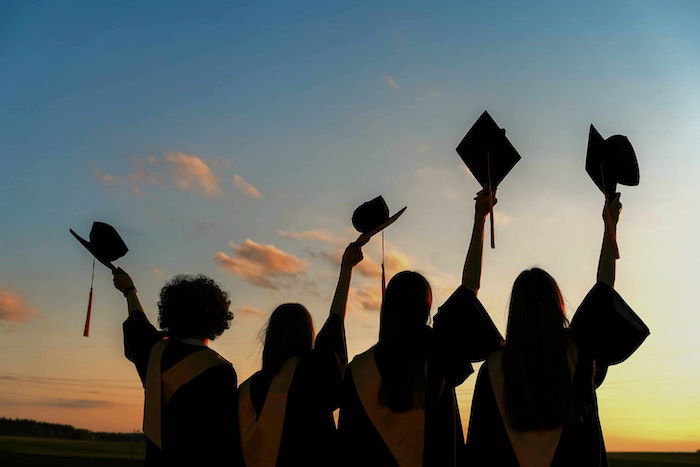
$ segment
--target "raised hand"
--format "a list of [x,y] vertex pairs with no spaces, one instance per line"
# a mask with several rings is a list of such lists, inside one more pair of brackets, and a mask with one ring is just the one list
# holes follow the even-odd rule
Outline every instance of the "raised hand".
[[133,281],[129,275],[121,268],[118,268],[112,271],[113,275],[113,283],[116,289],[125,294],[130,290],[135,288]]
[[363,260],[363,254],[361,248],[363,244],[357,241],[351,243],[347,246],[343,255],[342,260],[341,266],[344,268],[352,268],[356,265]]
[[474,199],[475,201],[475,217],[478,219],[484,219],[490,212],[497,202],[494,191],[492,196],[488,189],[483,189],[479,191]]
[[605,201],[604,209],[602,213],[604,220],[607,212],[613,225],[615,225],[618,223],[620,214],[622,209],[622,205],[620,201],[620,192],[616,193]]

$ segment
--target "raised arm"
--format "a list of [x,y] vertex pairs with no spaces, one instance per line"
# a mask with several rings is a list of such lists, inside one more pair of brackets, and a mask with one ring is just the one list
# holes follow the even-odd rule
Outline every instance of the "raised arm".
[[[480,283],[482,267],[482,261],[485,219],[491,209],[490,194],[488,190],[484,189],[479,192],[475,198],[475,205],[474,222],[471,237],[463,270],[462,281],[462,285],[472,290],[477,294],[480,287]],[[497,202],[494,192],[493,205]]]
[[615,276],[615,257],[614,248],[611,239],[611,232],[608,231],[609,225],[613,230],[612,234],[616,236],[616,229],[620,213],[622,206],[619,199],[621,193],[616,193],[612,197],[606,200],[603,212],[603,217],[605,220],[606,214],[610,217],[610,223],[604,221],[604,232],[597,272],[597,281],[602,282],[614,288]]
[[126,297],[129,316],[136,311],[144,312],[141,305],[132,279],[123,269],[117,268],[113,273],[113,281],[115,288],[121,292]]
[[341,261],[340,274],[330,310],[331,315],[338,315],[343,321],[346,313],[347,302],[353,267],[363,260],[363,254],[360,248],[367,242],[358,240],[349,244],[346,248]]

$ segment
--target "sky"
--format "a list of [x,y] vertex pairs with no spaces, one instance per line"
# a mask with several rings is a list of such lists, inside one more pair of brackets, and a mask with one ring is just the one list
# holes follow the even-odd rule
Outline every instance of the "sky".
[[[319,329],[327,315],[338,272],[338,254],[357,235],[349,221],[356,206],[382,193],[393,213],[405,205],[408,211],[386,231],[388,274],[411,268],[425,274],[434,289],[434,311],[459,284],[478,185],[453,150],[472,123],[487,108],[523,157],[499,188],[496,211],[496,249],[486,248],[480,298],[503,333],[511,284],[521,270],[537,265],[552,273],[562,288],[570,316],[594,283],[602,231],[602,196],[584,171],[588,127],[593,122],[603,135],[625,134],[635,147],[642,177],[639,187],[623,187],[616,288],[651,329],[651,336],[629,360],[612,368],[598,395],[603,428],[609,450],[700,450],[700,320],[697,309],[700,166],[700,2],[686,1],[537,2],[316,2],[1,2],[0,8],[0,214],[0,416],[40,419],[97,430],[131,431],[140,429],[143,397],[136,370],[123,356],[121,326],[127,307],[104,266],[96,268],[91,336],[82,337],[92,258],[68,233],[69,226],[86,237],[94,220],[114,224],[131,251],[116,263],[133,276],[148,316],[156,323],[158,290],[176,273],[203,273],[215,279],[230,293],[234,324],[211,346],[234,364],[241,382],[260,367],[260,332],[274,306],[291,300],[308,306]],[[350,356],[375,343],[378,329],[380,242],[375,239],[365,249],[366,259],[354,273],[346,325]],[[457,389],[463,422],[467,424],[474,376]]]

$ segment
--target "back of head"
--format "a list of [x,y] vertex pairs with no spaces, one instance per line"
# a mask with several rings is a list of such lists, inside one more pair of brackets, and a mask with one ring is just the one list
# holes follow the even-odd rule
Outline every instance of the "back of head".
[[263,355],[263,371],[271,375],[277,373],[286,360],[294,356],[300,356],[308,352],[312,349],[314,337],[313,321],[311,315],[303,305],[296,303],[285,303],[277,307],[270,316],[265,332]]
[[227,292],[223,291],[215,281],[203,275],[176,275],[161,290],[158,304],[159,312],[159,325],[168,335],[174,338],[199,338],[214,339],[228,329],[233,316],[229,309],[230,302]]
[[421,274],[411,271],[404,271],[395,275],[388,284],[381,309],[379,341],[377,351],[380,355],[382,382],[380,390],[380,402],[394,411],[405,411],[422,402],[424,391],[424,369],[427,343],[426,326],[432,302],[432,293],[429,283]]
[[567,361],[567,339],[564,330],[568,324],[561,292],[555,280],[542,269],[532,268],[521,273],[514,282],[510,302],[505,346],[503,351],[504,395],[506,408],[511,426],[520,431],[552,429],[564,423],[572,413],[570,372]]

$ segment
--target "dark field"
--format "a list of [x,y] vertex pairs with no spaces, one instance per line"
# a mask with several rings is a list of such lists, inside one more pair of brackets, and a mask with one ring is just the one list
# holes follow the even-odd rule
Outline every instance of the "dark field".
[[[0,436],[0,465],[4,467],[29,466],[35,467],[54,466],[128,467],[141,465],[145,447],[142,442],[80,441]],[[609,453],[610,467],[667,467],[700,466],[700,453]]]

